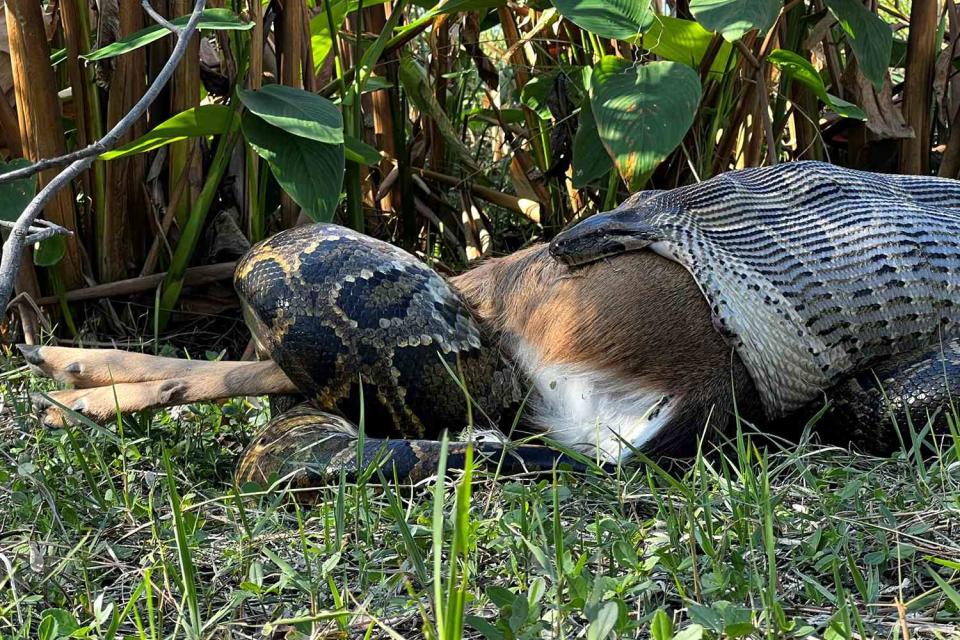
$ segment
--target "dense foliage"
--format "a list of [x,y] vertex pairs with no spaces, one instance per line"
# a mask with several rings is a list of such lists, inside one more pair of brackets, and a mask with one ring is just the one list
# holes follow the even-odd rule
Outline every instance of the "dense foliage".
[[[284,2],[229,1],[206,9],[199,37],[168,89],[131,134],[48,208],[48,218],[76,231],[74,238],[47,240],[32,254],[41,276],[22,274],[19,290],[57,314],[62,335],[84,331],[91,310],[57,302],[143,293],[159,311],[146,325],[164,327],[198,264],[230,262],[250,244],[301,219],[334,220],[401,243],[455,270],[480,257],[552,235],[572,220],[614,206],[631,191],[690,183],[729,169],[799,159],[820,159],[868,169],[955,176],[960,168],[960,145],[949,140],[960,99],[954,63],[958,26],[955,4],[844,0],[565,0],[516,3],[503,0]],[[142,94],[168,53],[172,35],[134,2],[85,3],[75,0],[43,4],[23,0],[7,3],[10,55],[0,86],[17,99],[0,112],[0,125],[11,166],[84,146],[98,138]],[[12,221],[49,172],[39,180],[5,185],[0,217]],[[182,26],[193,3],[167,0],[153,7]],[[110,282],[164,272],[157,299],[154,279],[111,287]],[[25,328],[36,332],[36,317],[21,297]],[[77,288],[100,286],[79,296]]]

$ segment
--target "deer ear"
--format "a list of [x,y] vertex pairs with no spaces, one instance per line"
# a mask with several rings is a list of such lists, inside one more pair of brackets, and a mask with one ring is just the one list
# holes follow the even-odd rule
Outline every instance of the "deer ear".
[[578,266],[623,253],[642,249],[663,238],[663,234],[645,220],[647,211],[643,205],[626,207],[627,203],[618,209],[590,217],[557,235],[550,244],[550,253],[557,260],[571,266]]

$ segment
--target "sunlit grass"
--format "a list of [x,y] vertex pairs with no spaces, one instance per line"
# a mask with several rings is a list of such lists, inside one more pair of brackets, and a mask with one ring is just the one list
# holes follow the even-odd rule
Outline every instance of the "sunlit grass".
[[638,637],[670,638],[769,637],[955,637],[960,631],[960,464],[956,440],[931,453],[918,424],[901,454],[881,460],[812,444],[780,450],[741,433],[720,453],[708,452],[677,472],[639,463],[606,475],[496,479],[482,468],[413,486],[383,486],[376,473],[357,484],[339,482],[323,489],[324,504],[311,509],[299,508],[279,493],[232,486],[232,463],[254,427],[268,418],[262,405],[241,400],[179,409],[124,420],[122,430],[79,424],[67,430],[43,430],[28,409],[25,392],[50,386],[9,362],[1,380],[3,409],[0,418],[0,636],[7,638],[95,637],[99,638],[282,637],[577,638]]

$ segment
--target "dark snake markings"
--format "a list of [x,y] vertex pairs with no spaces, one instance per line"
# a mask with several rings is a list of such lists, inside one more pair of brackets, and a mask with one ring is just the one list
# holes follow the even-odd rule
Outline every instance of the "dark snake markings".
[[[635,195],[617,210],[590,219],[558,236],[550,249],[559,260],[575,265],[650,246],[687,266],[712,304],[716,328],[731,339],[758,384],[768,417],[778,417],[821,398],[826,388],[850,440],[889,446],[899,435],[887,427],[890,410],[940,411],[960,389],[960,346],[956,330],[960,306],[960,183],[936,179],[865,174],[815,162],[728,173],[698,185]],[[471,394],[479,425],[503,423],[523,398],[523,383],[497,346],[497,337],[480,325],[455,291],[440,276],[401,249],[334,225],[316,224],[287,231],[255,246],[238,266],[235,279],[248,322],[263,354],[273,359],[312,402],[275,418],[255,437],[243,456],[236,476],[241,482],[291,474],[293,486],[312,487],[386,455],[399,477],[415,480],[435,473],[441,430],[460,430],[470,421],[464,392],[450,374],[455,371]],[[478,454],[504,461],[504,471],[548,469],[563,457],[544,447],[522,445],[505,454],[499,444],[480,444]],[[354,423],[359,414],[362,394],[368,440],[358,461]],[[453,442],[450,453],[454,464],[467,445]]]

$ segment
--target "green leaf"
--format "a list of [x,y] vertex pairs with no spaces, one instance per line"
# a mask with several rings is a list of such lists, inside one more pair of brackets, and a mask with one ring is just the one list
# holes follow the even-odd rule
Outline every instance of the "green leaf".
[[[111,58],[141,48],[165,37],[171,35],[170,31],[159,25],[153,25],[91,52],[81,57],[89,61],[96,61]],[[227,9],[207,9],[203,13],[198,26],[199,30],[249,30],[255,25],[251,22],[243,22],[231,11]],[[189,21],[189,14],[171,21],[173,25],[184,27]]]
[[554,81],[556,77],[557,73],[549,73],[542,75],[536,76],[530,79],[521,91],[521,102],[526,106],[537,114],[541,119],[549,121],[552,117],[547,101],[553,86]]
[[235,110],[221,105],[207,104],[188,109],[177,114],[158,125],[148,133],[133,141],[104,154],[101,158],[105,160],[115,159],[146,152],[174,142],[194,137],[224,134],[234,129],[239,122],[239,117]]
[[[331,50],[333,41],[330,33],[328,17],[324,9],[310,19],[309,26],[312,54],[315,70],[319,72]],[[339,29],[342,24],[348,9],[346,1],[330,3],[330,10],[335,28]]]
[[672,640],[702,640],[704,633],[704,627],[698,624],[692,624],[674,635]]
[[[705,29],[698,22],[666,16],[657,16],[650,28],[635,43],[664,59],[685,64],[699,70],[701,62],[708,49],[713,38],[713,33]],[[733,47],[729,42],[724,41],[711,64],[711,73],[722,73],[727,70]]]
[[248,110],[268,123],[293,135],[329,144],[343,144],[343,120],[339,109],[330,101],[318,95],[299,89],[282,85],[267,85],[258,91],[246,90],[239,92],[239,97]]
[[512,605],[516,594],[504,587],[498,586],[490,586],[485,589],[485,593],[490,600],[500,609]]
[[689,67],[675,62],[661,61],[640,65],[607,55],[594,67],[591,82],[591,103],[600,139],[613,158],[620,173],[631,189],[638,189],[651,173],[680,143],[693,121],[701,95],[700,76]]
[[936,572],[928,568],[928,572],[940,588],[943,593],[954,605],[960,611],[960,592],[959,592]]
[[718,32],[728,41],[738,41],[744,34],[753,29],[757,29],[762,33],[768,30],[773,24],[782,5],[781,0],[690,0],[689,7],[697,21],[709,30]]
[[611,601],[604,604],[594,620],[590,624],[587,630],[587,640],[603,640],[607,638],[615,626],[619,616],[619,609],[616,603]]
[[776,49],[768,55],[767,59],[776,66],[786,75],[808,87],[829,108],[838,114],[844,117],[862,120],[866,120],[866,114],[855,105],[828,93],[820,75],[809,61],[794,52],[781,49]]
[[374,166],[380,163],[381,157],[379,152],[372,146],[352,136],[345,136],[345,156],[347,160],[368,166]]
[[893,32],[888,24],[876,14],[868,9],[858,0],[826,0],[826,4],[839,21],[846,35],[864,75],[878,90],[882,88],[891,57],[893,45]]
[[496,628],[486,620],[477,616],[471,615],[465,616],[465,622],[479,632],[488,640],[505,640],[505,636],[503,632]]
[[55,265],[62,259],[65,254],[66,248],[66,243],[63,236],[59,235],[55,235],[41,242],[36,246],[33,256],[34,262],[37,266],[46,267],[51,267]]
[[579,119],[579,126],[573,142],[573,184],[574,188],[580,189],[609,172],[613,167],[613,160],[600,139],[595,121],[589,101],[585,100],[582,104]]
[[80,626],[73,614],[63,609],[57,608],[52,608],[44,611],[41,615],[42,619],[41,626],[50,619],[56,623],[52,626],[56,633],[53,637],[57,638],[62,637],[67,637],[80,628]]
[[53,616],[46,616],[42,618],[38,628],[38,640],[56,640],[59,636],[57,622]]
[[[321,69],[332,48],[332,40],[329,29],[329,22],[325,10],[321,10],[309,20],[309,29],[313,62],[318,73]],[[342,26],[345,16],[349,13],[356,11],[359,5],[359,0],[339,0],[331,3],[330,8],[335,28],[338,29]],[[387,0],[365,0],[363,4],[365,8],[384,3]],[[318,2],[317,7],[323,6]]]
[[657,609],[650,624],[650,635],[655,640],[671,640],[673,636],[673,625],[671,619],[663,609]]
[[[5,184],[0,185],[0,220],[15,222],[20,215],[35,195],[37,182],[35,177],[28,177]],[[0,161],[0,174],[30,166],[31,162],[24,158],[18,158],[5,163]]]
[[737,622],[727,625],[724,629],[724,633],[730,639],[745,637],[755,633],[756,629],[752,623],[748,622]]
[[60,48],[62,49],[52,50],[50,58],[50,62],[52,66],[56,66],[66,60],[67,53],[65,48]]
[[604,38],[626,40],[634,37],[649,28],[655,17],[650,5],[650,0],[553,0],[554,5],[562,16],[584,29]]
[[953,570],[960,571],[960,562],[950,560],[933,556],[925,555],[923,559]]
[[257,154],[266,161],[278,183],[290,196],[315,221],[330,221],[340,200],[344,169],[344,145],[321,142],[292,134],[271,124],[249,111],[244,111],[241,121],[242,130],[247,141]]

